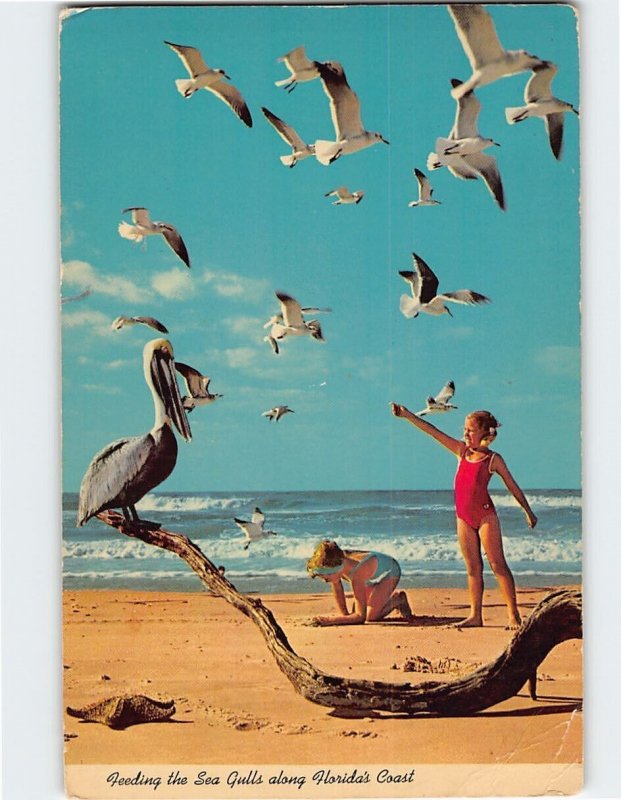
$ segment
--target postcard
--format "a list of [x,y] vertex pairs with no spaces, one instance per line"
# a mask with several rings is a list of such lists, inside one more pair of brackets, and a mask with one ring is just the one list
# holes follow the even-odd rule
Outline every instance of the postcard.
[[63,646],[66,794],[86,798],[282,798],[552,795],[577,793],[582,785],[582,729],[579,49],[578,12],[569,4],[116,5],[64,9],[60,15],[63,445]]

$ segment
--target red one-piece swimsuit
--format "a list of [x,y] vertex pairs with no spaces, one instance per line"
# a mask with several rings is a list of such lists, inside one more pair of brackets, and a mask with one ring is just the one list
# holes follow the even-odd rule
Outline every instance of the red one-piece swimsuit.
[[493,453],[478,461],[468,461],[466,457],[469,448],[465,448],[460,457],[454,483],[456,513],[457,517],[465,522],[477,531],[486,517],[495,512],[494,506],[488,491],[488,486],[491,476],[491,466],[494,455]]

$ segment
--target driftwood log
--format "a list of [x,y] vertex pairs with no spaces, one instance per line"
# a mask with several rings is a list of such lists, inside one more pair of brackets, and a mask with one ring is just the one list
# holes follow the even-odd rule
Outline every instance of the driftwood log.
[[272,613],[260,599],[241,595],[188,537],[146,524],[138,527],[127,525],[122,515],[112,511],[106,511],[96,515],[100,520],[125,534],[177,554],[190,566],[212,593],[224,599],[253,621],[259,628],[278,666],[302,696],[312,702],[335,709],[347,709],[361,711],[384,711],[408,715],[427,714],[454,716],[474,713],[512,697],[528,682],[532,694],[537,667],[555,646],[566,640],[582,638],[582,597],[580,592],[563,590],[551,593],[541,601],[515,635],[505,650],[497,659],[466,676],[450,682],[429,681],[417,684],[348,679],[324,673],[294,651]]

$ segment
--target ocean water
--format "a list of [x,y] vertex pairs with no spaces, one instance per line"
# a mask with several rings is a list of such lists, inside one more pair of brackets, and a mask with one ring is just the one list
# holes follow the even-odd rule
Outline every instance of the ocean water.
[[[453,496],[452,491],[328,491],[324,492],[231,493],[160,493],[147,495],[137,506],[141,518],[160,522],[164,528],[189,536],[215,565],[224,565],[228,577],[242,593],[304,593],[330,590],[322,581],[309,579],[304,566],[319,539],[332,538],[343,547],[379,550],[395,557],[402,567],[402,587],[466,586],[466,573],[455,535]],[[64,580],[65,588],[120,588],[168,591],[202,591],[204,586],[180,557],[122,535],[94,519],[82,528],[75,528],[77,494],[68,493],[63,496]],[[501,521],[505,552],[518,586],[552,586],[581,582],[581,493],[574,490],[532,490],[526,494],[540,521],[533,531],[527,527],[523,513],[509,493],[491,492]],[[255,505],[267,516],[265,526],[278,534],[259,541],[244,550],[245,539],[232,517],[249,519]],[[496,584],[486,564],[489,587]]]

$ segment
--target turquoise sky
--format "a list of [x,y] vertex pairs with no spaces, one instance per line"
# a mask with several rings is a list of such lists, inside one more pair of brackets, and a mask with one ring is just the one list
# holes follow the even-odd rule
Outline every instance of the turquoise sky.
[[[502,144],[495,150],[505,189],[507,212],[500,212],[481,181],[460,182],[443,169],[430,174],[440,207],[413,209],[406,205],[417,193],[412,168],[423,168],[437,136],[447,135],[455,117],[449,79],[469,77],[469,66],[445,6],[323,8],[175,7],[93,9],[65,20],[61,37],[61,163],[63,294],[70,297],[91,285],[92,296],[63,306],[63,469],[65,490],[76,490],[93,453],[117,437],[145,432],[152,425],[152,403],[142,375],[142,347],[156,333],[142,326],[112,331],[109,324],[118,314],[155,316],[167,325],[177,358],[212,376],[212,388],[225,398],[190,415],[194,441],[181,444],[176,470],[160,489],[185,491],[380,488],[449,488],[455,467],[446,452],[388,412],[391,399],[416,410],[449,379],[455,380],[457,412],[434,418],[449,434],[460,435],[464,414],[479,407],[492,410],[503,424],[496,445],[523,488],[567,488],[580,486],[579,217],[578,117],[566,118],[563,160],[554,160],[540,119],[507,126],[503,108],[521,105],[526,74],[480,89],[480,132]],[[278,160],[288,149],[262,116],[262,104],[295,127],[307,141],[333,137],[327,99],[319,81],[301,85],[289,96],[273,84],[288,74],[276,58],[301,43],[316,60],[339,60],[361,102],[364,125],[391,141],[343,158],[327,168],[310,159],[288,171]],[[554,94],[579,107],[576,19],[569,6],[490,6],[500,39],[507,48],[524,48],[559,65]],[[487,307],[452,306],[454,317],[405,319],[399,312],[399,297],[407,288],[397,271],[411,269],[411,251],[419,253],[439,276],[440,290],[473,289],[493,298]],[[250,105],[255,127],[248,129],[208,91],[183,100],[173,81],[186,75],[179,59],[162,40],[199,47],[208,65],[225,69]],[[274,289],[288,291],[304,305],[330,306],[334,312],[322,316],[326,345],[305,338],[286,340],[278,358],[263,341],[263,323],[278,310]],[[189,272],[159,238],[139,247],[117,235],[123,207],[147,206],[154,217],[177,225],[189,249],[193,268]],[[324,193],[343,184],[366,193],[357,206],[334,207]],[[271,406],[286,403],[297,412],[274,425],[260,415]]]

